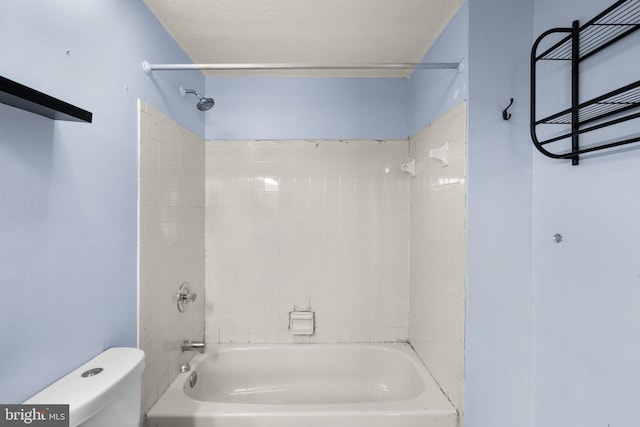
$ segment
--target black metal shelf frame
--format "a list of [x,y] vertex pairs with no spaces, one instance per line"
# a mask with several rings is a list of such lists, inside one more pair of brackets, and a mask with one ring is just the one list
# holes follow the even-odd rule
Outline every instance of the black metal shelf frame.
[[[539,36],[534,43],[531,52],[531,106],[530,127],[533,143],[540,152],[548,157],[560,159],[571,159],[573,165],[579,164],[579,155],[640,141],[640,137],[635,136],[598,144],[581,149],[579,145],[579,135],[640,117],[640,112],[629,113],[640,106],[640,80],[587,101],[580,103],[579,98],[580,74],[580,63],[640,28],[640,0],[619,0],[582,26],[575,20],[571,27],[550,29]],[[571,107],[542,119],[536,119],[536,92],[537,62],[548,61],[571,61]],[[558,136],[540,141],[537,136],[537,126],[550,124],[562,124],[571,126],[571,130]],[[541,42],[549,36],[557,33],[565,33],[568,35],[538,55],[538,48]],[[548,144],[571,138],[571,150],[563,153],[552,152]]]
[[92,113],[68,103],[33,89],[11,80],[0,76],[0,103],[8,105],[46,117],[57,120],[84,122],[92,123]]

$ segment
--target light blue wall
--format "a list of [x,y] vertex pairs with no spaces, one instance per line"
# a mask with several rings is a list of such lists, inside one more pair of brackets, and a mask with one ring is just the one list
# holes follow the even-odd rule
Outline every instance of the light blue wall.
[[[469,0],[469,54],[467,256],[466,364],[465,397],[466,425],[470,427],[490,426],[499,427],[533,426],[532,293],[532,147],[528,131],[529,50],[531,45],[533,0]],[[511,121],[503,121],[502,111],[508,104],[510,98],[514,98]]]
[[427,125],[434,122],[438,118],[468,97],[468,75],[469,71],[468,62],[469,55],[468,50],[468,4],[466,1],[460,8],[425,56],[422,61],[431,63],[464,61],[462,71],[458,72],[450,70],[417,70],[410,76],[410,134],[414,135]]
[[210,140],[321,139],[384,139],[405,138],[409,137],[408,120],[409,79],[393,78],[233,78],[208,77],[206,81],[207,96],[215,98],[216,106],[206,114],[206,138]]
[[0,313],[0,403],[20,402],[110,346],[136,346],[137,296],[136,249],[137,229],[137,98],[142,98],[199,134],[204,135],[203,115],[177,93],[180,83],[204,90],[204,77],[198,72],[163,74],[151,79],[140,70],[143,59],[158,62],[188,62],[188,58],[141,1],[119,0],[68,0],[52,2],[25,1],[0,3],[0,75],[94,112],[94,124],[57,122],[0,104],[0,289],[3,301]]
[[[639,425],[637,413],[640,377],[638,363],[640,328],[640,207],[640,150],[636,149],[582,160],[580,165],[571,167],[570,162],[550,159],[534,152],[534,221],[533,225],[534,261],[535,376],[535,417],[537,426],[582,426],[586,427]],[[636,33],[581,64],[581,101],[639,79],[640,51],[640,34]],[[612,0],[567,0],[561,1],[535,0],[534,37],[553,27],[568,27],[575,18],[584,22],[612,4]],[[537,98],[541,109],[549,111],[568,101],[567,64],[561,64],[559,69],[542,63],[539,68],[541,87]],[[638,132],[637,121],[618,129],[609,130],[597,137],[607,139]],[[551,240],[554,233],[563,234],[564,241],[557,245]]]

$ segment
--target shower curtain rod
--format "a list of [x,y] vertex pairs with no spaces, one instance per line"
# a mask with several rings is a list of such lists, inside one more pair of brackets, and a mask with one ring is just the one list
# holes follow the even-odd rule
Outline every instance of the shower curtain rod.
[[460,73],[465,65],[462,59],[458,62],[452,63],[378,63],[356,64],[336,64],[332,65],[320,64],[273,63],[249,64],[151,64],[146,61],[143,62],[143,69],[146,74],[150,74],[153,71],[197,70],[237,71],[249,70],[352,70],[395,69],[457,69]]

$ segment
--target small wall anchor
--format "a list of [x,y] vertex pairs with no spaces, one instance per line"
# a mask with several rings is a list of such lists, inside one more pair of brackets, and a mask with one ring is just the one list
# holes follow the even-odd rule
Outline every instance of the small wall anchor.
[[561,234],[557,233],[553,235],[553,241],[557,244],[562,242],[563,240],[563,236]]
[[508,109],[510,108],[514,101],[514,99],[512,98],[510,98],[510,102],[508,106],[503,110],[502,115],[502,116],[504,120],[508,120],[512,117],[511,113],[508,113]]

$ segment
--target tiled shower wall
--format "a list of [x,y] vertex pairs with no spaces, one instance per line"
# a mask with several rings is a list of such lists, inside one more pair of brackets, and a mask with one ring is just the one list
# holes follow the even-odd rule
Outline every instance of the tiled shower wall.
[[[140,101],[139,108],[139,338],[139,347],[146,353],[146,367],[143,377],[143,414],[148,410],[178,374],[179,365],[189,360],[194,353],[181,353],[180,344],[184,339],[202,339],[204,335],[204,217],[205,147],[204,140],[145,103]],[[193,291],[198,294],[197,300],[182,314],[177,310],[176,297],[180,284],[185,281],[189,282]]]
[[[208,141],[206,145],[206,290],[207,294],[206,335],[208,342],[288,343],[293,342],[376,342],[406,340],[408,336],[409,282],[408,276],[409,198],[410,178],[399,169],[408,158],[408,141]],[[294,308],[316,312],[316,333],[311,337],[293,337],[288,330],[288,315]]]
[[[418,353],[456,408],[463,411],[465,312],[466,187],[466,104],[462,103],[411,138],[411,155],[416,158],[417,170],[416,177],[411,180],[411,202],[410,267],[411,293],[409,339]],[[446,153],[448,165],[429,157],[432,149]],[[447,150],[437,150],[445,144],[449,146]]]

